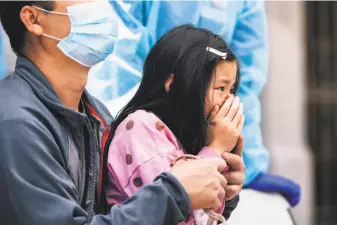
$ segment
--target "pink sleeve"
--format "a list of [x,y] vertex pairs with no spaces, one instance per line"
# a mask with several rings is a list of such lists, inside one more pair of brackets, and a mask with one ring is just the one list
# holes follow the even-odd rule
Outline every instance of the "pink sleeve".
[[207,158],[218,157],[222,157],[218,155],[212,148],[206,146],[202,148],[198,155],[199,156],[202,158]]
[[108,162],[109,184],[107,191],[107,199],[109,204],[113,204],[120,203],[130,197],[144,185],[152,182],[160,173],[169,171],[171,162],[177,157],[183,154],[169,129],[153,114],[142,111],[137,111],[125,119],[118,127],[108,152]]
[[[222,157],[211,148],[206,146],[202,148],[198,155],[199,156],[202,158],[209,158],[220,157],[220,158]],[[225,206],[225,201],[222,201],[222,205],[220,209],[217,211],[221,214],[223,213]],[[225,172],[229,170],[229,166],[227,166],[220,172]]]
[[[202,158],[213,158],[217,157],[221,158],[222,157],[211,148],[206,146],[202,148],[198,155],[199,156]],[[220,172],[227,172],[229,170],[229,166],[227,166]]]

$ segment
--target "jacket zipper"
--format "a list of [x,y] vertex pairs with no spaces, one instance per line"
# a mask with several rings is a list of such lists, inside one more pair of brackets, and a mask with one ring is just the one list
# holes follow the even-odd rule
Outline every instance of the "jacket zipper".
[[90,122],[89,118],[87,119],[86,128],[88,133],[88,137],[93,137],[93,141],[90,140],[92,138],[89,138],[89,144],[88,143],[89,148],[87,150],[87,156],[88,156],[86,161],[87,163],[87,171],[86,180],[87,180],[85,188],[86,198],[86,203],[89,199],[89,204],[87,209],[88,215],[88,221],[90,222],[92,219],[95,213],[94,214],[95,198],[96,194],[97,178],[97,165],[96,161],[97,161],[96,157],[97,145],[97,138],[93,132],[93,128]]
[[[85,144],[83,144],[83,140],[81,140],[81,146],[79,146],[79,161],[80,161],[78,169],[79,169],[79,179],[80,177],[79,186],[79,202],[81,205],[83,209],[84,207],[83,201],[84,197],[85,177],[86,173],[86,169],[85,162],[86,164],[85,157]],[[81,139],[80,129],[76,131],[79,139]]]

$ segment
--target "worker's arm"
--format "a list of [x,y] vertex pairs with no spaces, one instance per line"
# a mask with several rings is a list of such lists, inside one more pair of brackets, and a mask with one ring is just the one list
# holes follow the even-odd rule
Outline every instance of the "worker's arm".
[[246,167],[246,177],[245,184],[249,184],[256,177],[260,174],[267,172],[269,165],[269,156],[268,152],[264,146],[262,141],[261,126],[261,106],[259,96],[266,82],[267,78],[268,52],[267,25],[266,20],[265,3],[262,1],[245,1],[242,10],[238,16],[232,40],[230,44],[233,51],[239,60],[241,73],[240,83],[238,93],[244,106],[245,123],[243,131],[243,135],[245,139],[245,146],[243,156]]

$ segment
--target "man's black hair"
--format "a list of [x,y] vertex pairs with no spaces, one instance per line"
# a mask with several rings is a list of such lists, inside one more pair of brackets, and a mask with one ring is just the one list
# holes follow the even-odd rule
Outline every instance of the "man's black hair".
[[25,45],[26,27],[22,22],[20,18],[20,13],[21,9],[25,6],[30,6],[34,5],[43,8],[47,10],[53,10],[55,2],[51,1],[0,1],[0,19],[1,23],[9,38],[13,51],[17,54],[22,53],[23,46]]

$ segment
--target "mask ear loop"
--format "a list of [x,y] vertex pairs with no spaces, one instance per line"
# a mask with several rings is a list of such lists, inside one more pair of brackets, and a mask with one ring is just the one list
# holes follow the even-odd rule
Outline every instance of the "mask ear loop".
[[45,12],[58,15],[63,15],[68,16],[71,14],[67,13],[52,11],[51,11],[35,6],[31,6],[34,8],[42,11]]
[[62,39],[49,35],[45,34],[41,34],[44,36],[58,41],[62,41]]
[[[48,13],[59,15],[65,16],[69,16],[71,14],[60,12],[51,11],[35,6],[31,6],[34,8],[42,11]],[[43,36],[53,39],[57,41],[61,41],[62,39],[46,34],[42,34],[42,36]]]

